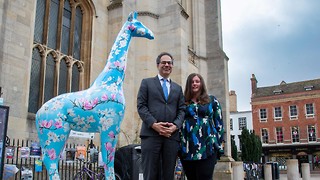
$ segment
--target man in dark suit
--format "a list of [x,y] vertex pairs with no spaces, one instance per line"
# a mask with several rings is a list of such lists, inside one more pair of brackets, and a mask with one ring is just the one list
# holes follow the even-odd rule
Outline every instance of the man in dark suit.
[[137,97],[137,107],[140,117],[143,121],[140,134],[141,142],[142,163],[143,169],[143,175],[145,180],[153,180],[160,179],[159,176],[163,180],[174,180],[174,173],[175,165],[180,139],[178,131],[182,125],[184,117],[185,103],[181,86],[174,82],[169,77],[172,71],[173,65],[173,59],[170,53],[164,52],[156,58],[157,67],[159,72],[157,76],[149,78],[143,79]]

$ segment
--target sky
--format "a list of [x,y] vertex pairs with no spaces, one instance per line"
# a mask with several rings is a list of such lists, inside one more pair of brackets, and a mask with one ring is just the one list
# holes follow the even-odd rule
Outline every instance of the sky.
[[237,95],[237,103],[238,111],[244,111],[251,110],[251,83],[250,79],[253,73],[258,81],[257,87],[264,87],[278,85],[283,81],[290,83],[320,78],[320,0],[221,0],[222,31],[223,45],[223,49],[229,59],[228,65],[229,71],[229,90],[234,90]]

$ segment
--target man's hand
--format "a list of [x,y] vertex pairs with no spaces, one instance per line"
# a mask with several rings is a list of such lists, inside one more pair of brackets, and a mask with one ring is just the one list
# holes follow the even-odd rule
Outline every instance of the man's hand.
[[152,125],[152,128],[157,131],[160,135],[167,137],[171,137],[171,134],[175,132],[177,130],[177,126],[175,124],[167,122],[157,122]]

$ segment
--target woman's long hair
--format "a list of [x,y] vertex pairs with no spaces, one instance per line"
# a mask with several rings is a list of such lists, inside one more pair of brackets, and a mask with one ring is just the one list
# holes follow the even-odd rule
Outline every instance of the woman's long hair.
[[210,98],[207,92],[206,86],[203,77],[199,74],[195,73],[191,73],[188,77],[187,80],[184,93],[185,99],[186,104],[189,105],[191,100],[194,95],[194,93],[192,91],[192,83],[193,79],[195,76],[199,77],[200,81],[200,94],[198,98],[197,99],[198,103],[202,104],[206,104],[210,102]]

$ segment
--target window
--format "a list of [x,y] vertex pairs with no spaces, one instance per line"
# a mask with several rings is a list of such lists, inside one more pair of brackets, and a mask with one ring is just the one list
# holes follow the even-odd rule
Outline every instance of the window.
[[247,124],[246,117],[240,117],[239,119],[238,117],[239,125],[239,130],[241,130],[245,128],[247,129]]
[[316,133],[315,126],[313,125],[308,125],[308,141],[311,142],[316,142]]
[[308,104],[306,104],[305,108],[306,106],[306,117],[314,117],[314,108],[312,103]]
[[261,132],[262,143],[267,144],[268,142],[268,138],[269,140],[268,135],[268,130],[266,129],[262,129]]
[[292,105],[289,107],[290,115],[290,119],[297,119],[298,114],[297,107],[296,105]]
[[260,109],[260,121],[267,121],[267,113],[266,109]]
[[295,126],[291,128],[292,142],[295,143],[300,142],[299,135],[299,128],[296,126]]
[[34,33],[34,41],[32,53],[32,59],[30,77],[29,97],[28,112],[35,113],[42,104],[52,98],[60,94],[84,89],[89,86],[90,78],[90,68],[92,33],[92,26],[94,14],[94,9],[91,1],[59,0],[37,0]]
[[234,119],[230,118],[230,129],[233,130],[233,120]]
[[283,128],[281,127],[276,127],[276,136],[277,140],[276,138],[277,142],[278,143],[283,143]]
[[275,107],[274,110],[274,116],[275,120],[281,120],[282,118],[282,114],[281,107]]

